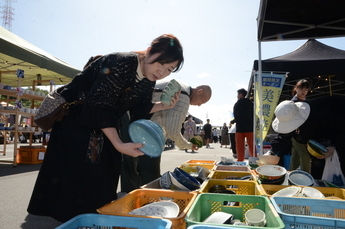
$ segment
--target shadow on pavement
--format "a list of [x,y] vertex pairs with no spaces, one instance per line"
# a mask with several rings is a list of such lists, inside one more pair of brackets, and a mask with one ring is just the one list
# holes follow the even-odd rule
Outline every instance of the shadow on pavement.
[[26,216],[25,221],[21,226],[22,229],[45,229],[54,228],[62,224],[62,223],[50,217],[42,216],[37,216],[29,214]]
[[41,165],[42,164],[19,164],[16,166],[11,165],[13,164],[0,164],[0,176],[5,176],[19,174],[28,172],[37,171],[40,169]]

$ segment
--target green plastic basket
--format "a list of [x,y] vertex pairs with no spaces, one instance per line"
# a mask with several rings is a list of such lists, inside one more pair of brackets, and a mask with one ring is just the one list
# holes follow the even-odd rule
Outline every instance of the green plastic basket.
[[[244,216],[247,210],[255,208],[259,209],[265,212],[266,216],[266,223],[265,228],[270,229],[280,229],[285,227],[284,223],[280,218],[277,212],[271,203],[268,197],[263,196],[243,195],[215,194],[217,193],[204,193],[198,195],[191,207],[185,218],[188,226],[190,226],[201,223],[207,225],[221,226],[225,227],[225,224],[218,224],[202,223],[206,218],[215,212],[221,211],[224,212],[229,213],[234,215],[234,219],[238,219],[245,223],[245,218]],[[229,227],[256,228],[252,226],[245,226],[229,225]]]

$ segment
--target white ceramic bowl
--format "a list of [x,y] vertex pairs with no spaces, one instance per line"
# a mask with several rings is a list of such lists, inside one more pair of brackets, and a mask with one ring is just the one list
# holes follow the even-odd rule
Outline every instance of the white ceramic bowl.
[[234,162],[234,159],[232,158],[225,157],[221,157],[221,162],[231,164]]
[[264,165],[256,168],[256,171],[261,179],[269,180],[273,180],[278,179],[285,175],[286,174],[286,170],[284,167],[276,165]]
[[300,187],[293,186],[285,188],[284,188],[274,193],[272,196],[275,196],[290,197],[296,196],[301,192],[302,188]]
[[325,198],[325,196],[317,189],[310,187],[304,187],[301,193],[302,193],[303,196],[313,198]]
[[290,172],[288,180],[290,184],[296,185],[299,186],[311,186],[314,184],[314,180],[312,176],[308,173],[304,171],[300,170],[295,170]]
[[134,215],[151,216],[162,217],[169,218],[173,218],[178,216],[179,212],[179,207],[176,203],[169,201],[160,201],[156,202],[150,203],[134,210],[130,212],[128,213]]
[[280,157],[279,157],[275,155],[261,155],[263,156],[259,156],[259,161],[260,159],[261,164],[272,165],[277,165],[279,163]]

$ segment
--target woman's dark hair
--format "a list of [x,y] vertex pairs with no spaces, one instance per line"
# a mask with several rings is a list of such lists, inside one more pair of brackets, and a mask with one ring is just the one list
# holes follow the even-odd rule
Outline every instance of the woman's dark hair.
[[157,53],[161,53],[160,54],[156,59],[152,61],[152,63],[156,62],[163,63],[171,63],[177,61],[178,61],[176,68],[172,71],[175,72],[179,71],[182,67],[184,60],[183,53],[183,49],[179,41],[174,35],[170,34],[163,34],[152,41],[151,46],[151,48],[149,54],[152,55]]
[[304,79],[300,80],[299,80],[294,87],[292,91],[292,95],[295,95],[296,93],[297,88],[303,89],[304,88],[308,88],[306,89],[310,90],[310,85],[308,81]]

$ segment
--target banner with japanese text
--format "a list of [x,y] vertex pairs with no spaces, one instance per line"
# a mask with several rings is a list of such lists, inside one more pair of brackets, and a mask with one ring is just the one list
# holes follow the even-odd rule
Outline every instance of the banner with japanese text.
[[283,74],[279,73],[262,73],[261,80],[258,79],[258,71],[255,74],[255,120],[255,139],[256,145],[260,144],[266,136],[271,124],[274,114],[275,109],[282,91],[283,86],[285,82],[287,72]]

